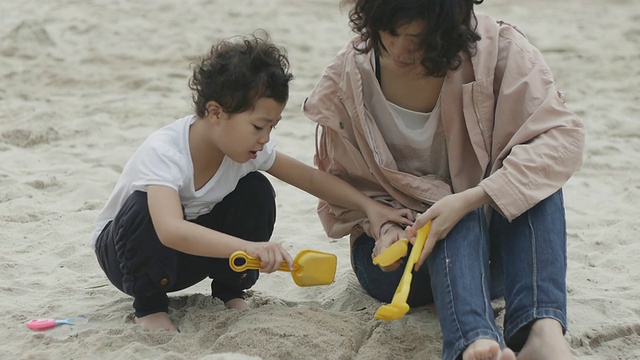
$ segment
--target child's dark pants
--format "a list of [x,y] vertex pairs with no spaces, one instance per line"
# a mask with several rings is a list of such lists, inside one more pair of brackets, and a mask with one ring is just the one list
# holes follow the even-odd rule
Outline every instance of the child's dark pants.
[[[226,302],[232,299],[243,297],[243,291],[254,285],[259,275],[258,270],[247,270],[243,272],[235,272],[229,266],[227,258],[210,258],[186,254],[164,246],[160,241],[153,226],[148,207],[146,192],[136,191],[130,195],[114,219],[105,226],[96,243],[96,254],[100,265],[109,279],[118,289],[134,297],[133,305],[136,317],[140,317],[159,312],[168,312],[168,301],[167,293],[184,289],[201,281],[208,276],[212,279],[212,295]],[[191,222],[250,241],[261,242],[268,241],[272,234],[276,217],[275,193],[270,183],[265,176],[257,172],[252,172],[241,179],[233,192],[228,195],[207,214],[200,216]]]

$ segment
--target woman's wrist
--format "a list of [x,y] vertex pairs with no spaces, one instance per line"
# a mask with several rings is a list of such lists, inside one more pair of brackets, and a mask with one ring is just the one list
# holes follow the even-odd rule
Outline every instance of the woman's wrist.
[[493,204],[493,200],[485,191],[482,187],[476,186],[465,191],[466,194],[469,200],[468,203],[470,208],[469,211],[488,204]]

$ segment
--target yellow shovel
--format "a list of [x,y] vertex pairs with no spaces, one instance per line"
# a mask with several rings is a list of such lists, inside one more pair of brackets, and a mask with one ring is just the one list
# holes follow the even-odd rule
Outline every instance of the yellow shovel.
[[[377,319],[388,321],[399,319],[407,313],[410,308],[407,302],[412,279],[412,272],[415,264],[418,260],[422,251],[431,226],[430,220],[426,225],[419,230],[411,252],[409,256],[403,273],[391,303],[380,307],[373,316]],[[393,245],[377,256],[377,262],[384,266],[390,265],[401,258],[406,252],[406,248],[403,254],[399,253],[403,245],[396,246],[400,249],[392,249]],[[403,239],[393,244],[394,245],[406,240],[405,247],[408,240]],[[390,253],[386,255],[384,254],[391,249]],[[373,262],[376,263],[375,257]]]
[[[292,271],[286,262],[282,263],[278,270],[290,272],[294,281],[297,285],[302,287],[306,286],[329,285],[334,281],[337,265],[337,258],[334,254],[311,250],[302,250],[294,259],[294,265]],[[236,251],[230,256],[229,261],[230,267],[237,272],[241,272],[247,269],[261,269],[261,262],[259,258],[252,257],[243,251]]]
[[390,265],[394,263],[404,256],[405,256],[408,250],[409,239],[403,238],[394,243],[373,259],[373,264],[385,267]]

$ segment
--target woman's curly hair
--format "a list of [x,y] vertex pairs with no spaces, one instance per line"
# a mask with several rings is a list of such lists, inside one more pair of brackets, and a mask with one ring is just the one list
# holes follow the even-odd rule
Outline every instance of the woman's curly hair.
[[217,102],[227,114],[234,114],[253,109],[257,100],[261,98],[269,98],[283,104],[288,100],[289,92],[289,82],[293,79],[293,75],[289,72],[289,63],[285,50],[278,47],[271,43],[266,32],[262,31],[248,36],[232,38],[222,41],[212,47],[209,52],[195,67],[189,83],[196,113],[199,117],[207,117],[207,103],[211,101]]
[[379,31],[393,32],[398,27],[420,19],[426,24],[423,32],[420,36],[421,49],[424,55],[421,61],[426,75],[440,77],[445,76],[448,70],[458,69],[462,62],[461,51],[473,57],[476,47],[476,42],[480,40],[480,36],[475,30],[475,14],[473,10],[474,4],[481,4],[484,0],[344,0],[343,5],[353,4],[349,14],[349,23],[353,31],[359,35],[364,47],[354,44],[355,50],[364,53],[374,50],[379,51],[384,48],[380,38]]

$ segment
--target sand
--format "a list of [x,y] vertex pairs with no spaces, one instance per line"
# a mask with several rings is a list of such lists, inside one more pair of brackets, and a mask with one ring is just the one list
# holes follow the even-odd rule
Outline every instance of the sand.
[[[171,316],[182,332],[145,332],[131,322],[131,300],[108,283],[87,243],[97,216],[132,151],[154,130],[191,112],[189,88],[190,64],[220,38],[251,32],[258,26],[270,32],[274,41],[287,47],[296,79],[292,85],[291,100],[276,131],[279,149],[311,165],[314,148],[314,125],[302,116],[300,106],[329,61],[351,35],[337,0],[268,0],[216,1],[192,0],[83,1],[59,0],[50,2],[7,0],[0,2],[0,284],[0,358],[5,359],[407,359],[439,359],[441,336],[434,308],[415,310],[397,322],[385,323],[372,319],[380,304],[361,290],[349,266],[347,239],[327,239],[315,214],[316,198],[274,179],[279,213],[273,240],[281,243],[293,254],[305,248],[334,252],[339,258],[336,282],[327,287],[299,288],[286,273],[263,275],[250,294],[251,310],[243,313],[225,309],[220,301],[211,299],[207,280],[171,296]],[[640,121],[640,4],[635,0],[539,0],[535,1],[495,0],[479,6],[481,11],[519,26],[544,53],[570,108],[582,117],[588,130],[584,165],[565,186],[568,227],[568,341],[578,359],[640,359],[640,244],[637,240],[640,228]],[[32,318],[65,318],[74,316],[88,317],[90,323],[73,327],[64,325],[42,332],[30,331],[24,324]],[[502,319],[501,303],[493,304]]]

